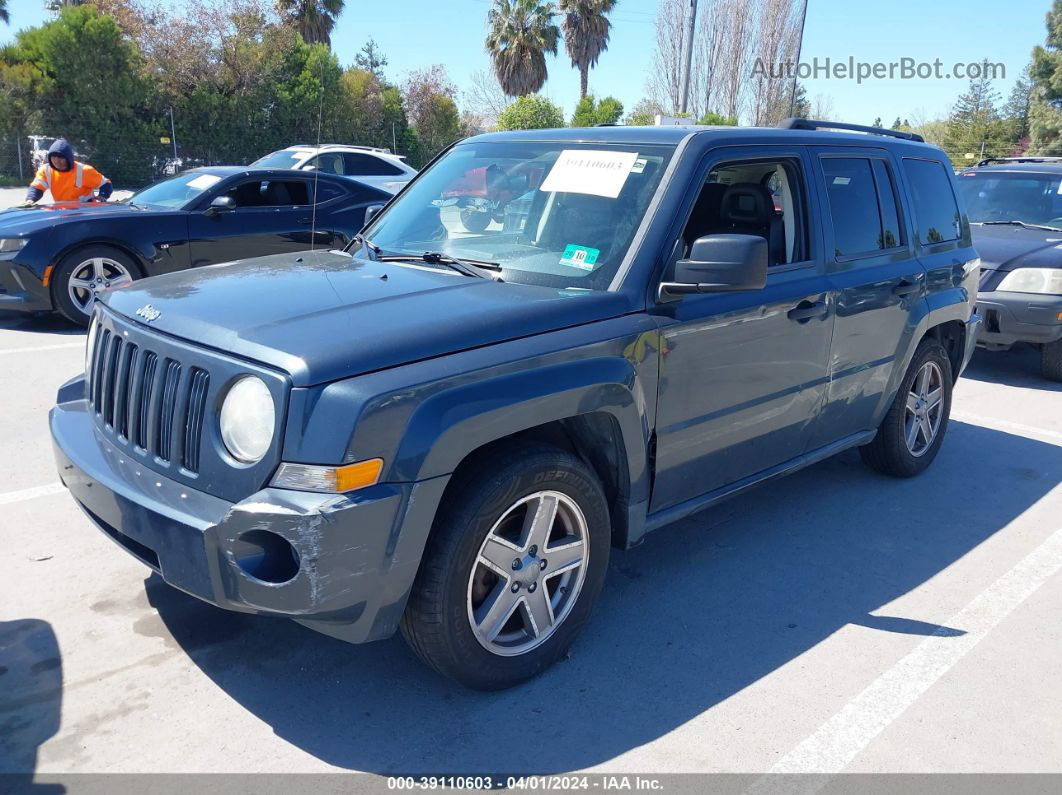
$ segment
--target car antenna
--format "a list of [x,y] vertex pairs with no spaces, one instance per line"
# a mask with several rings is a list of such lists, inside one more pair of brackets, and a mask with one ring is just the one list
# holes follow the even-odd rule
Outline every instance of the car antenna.
[[[310,196],[311,206],[311,251],[315,250],[316,234],[316,214],[318,183],[320,170],[319,165],[314,170],[314,178],[312,195]],[[319,109],[316,146],[319,158],[321,148],[322,130],[323,110],[325,95],[325,64],[327,59],[321,58],[321,93]]]

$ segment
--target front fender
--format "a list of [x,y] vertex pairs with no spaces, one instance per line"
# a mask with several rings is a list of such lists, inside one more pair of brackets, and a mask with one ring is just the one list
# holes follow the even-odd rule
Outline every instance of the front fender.
[[410,420],[395,459],[394,477],[398,480],[418,481],[450,473],[473,451],[493,441],[547,423],[592,413],[606,413],[617,421],[627,455],[632,501],[643,499],[648,493],[646,454],[649,436],[646,397],[632,362],[620,357],[603,357],[542,367],[457,386],[432,396],[419,405]]

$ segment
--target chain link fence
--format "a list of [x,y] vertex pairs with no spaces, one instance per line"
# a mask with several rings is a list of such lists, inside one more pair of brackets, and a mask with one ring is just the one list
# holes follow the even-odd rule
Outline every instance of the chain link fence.
[[[246,165],[271,152],[297,144],[316,145],[316,140],[276,140],[256,130],[254,135],[236,136],[220,146],[211,135],[208,142],[198,140],[196,136],[182,137],[179,129],[175,139],[173,135],[142,139],[126,139],[97,143],[68,137],[78,159],[92,165],[108,177],[118,190],[137,190],[158,180],[192,168],[219,165]],[[56,138],[47,136],[9,136],[0,137],[0,186],[29,185],[37,169],[45,161],[47,149]],[[347,135],[320,141],[326,144],[346,144],[384,148],[407,158],[411,165],[418,166],[421,154],[414,138],[408,130],[395,125],[384,128],[351,130]]]

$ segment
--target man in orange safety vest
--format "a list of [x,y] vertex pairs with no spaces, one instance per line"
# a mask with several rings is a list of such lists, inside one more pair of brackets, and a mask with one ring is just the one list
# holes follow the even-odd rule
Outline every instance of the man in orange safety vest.
[[37,170],[36,175],[28,190],[26,198],[27,204],[33,204],[41,199],[45,191],[50,190],[54,201],[89,201],[97,197],[105,202],[113,191],[112,182],[91,166],[75,160],[73,149],[65,139],[59,138],[49,148],[47,161]]

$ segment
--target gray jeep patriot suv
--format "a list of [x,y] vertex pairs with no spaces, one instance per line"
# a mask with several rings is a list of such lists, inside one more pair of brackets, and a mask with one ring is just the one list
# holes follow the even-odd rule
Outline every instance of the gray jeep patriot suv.
[[632,547],[649,532],[763,482],[856,446],[875,470],[912,477],[932,463],[946,433],[953,385],[976,344],[978,262],[946,157],[935,147],[885,130],[825,131],[842,125],[790,120],[784,129],[604,127],[484,135],[454,145],[377,215],[347,250],[285,254],[160,276],[109,293],[98,303],[88,334],[86,373],[62,386],[50,419],[60,477],[93,524],[176,587],[225,609],[291,617],[308,627],[354,643],[389,637],[399,626],[416,653],[438,670],[474,688],[502,688],[533,676],[561,657],[590,616],[604,582],[611,546]]

